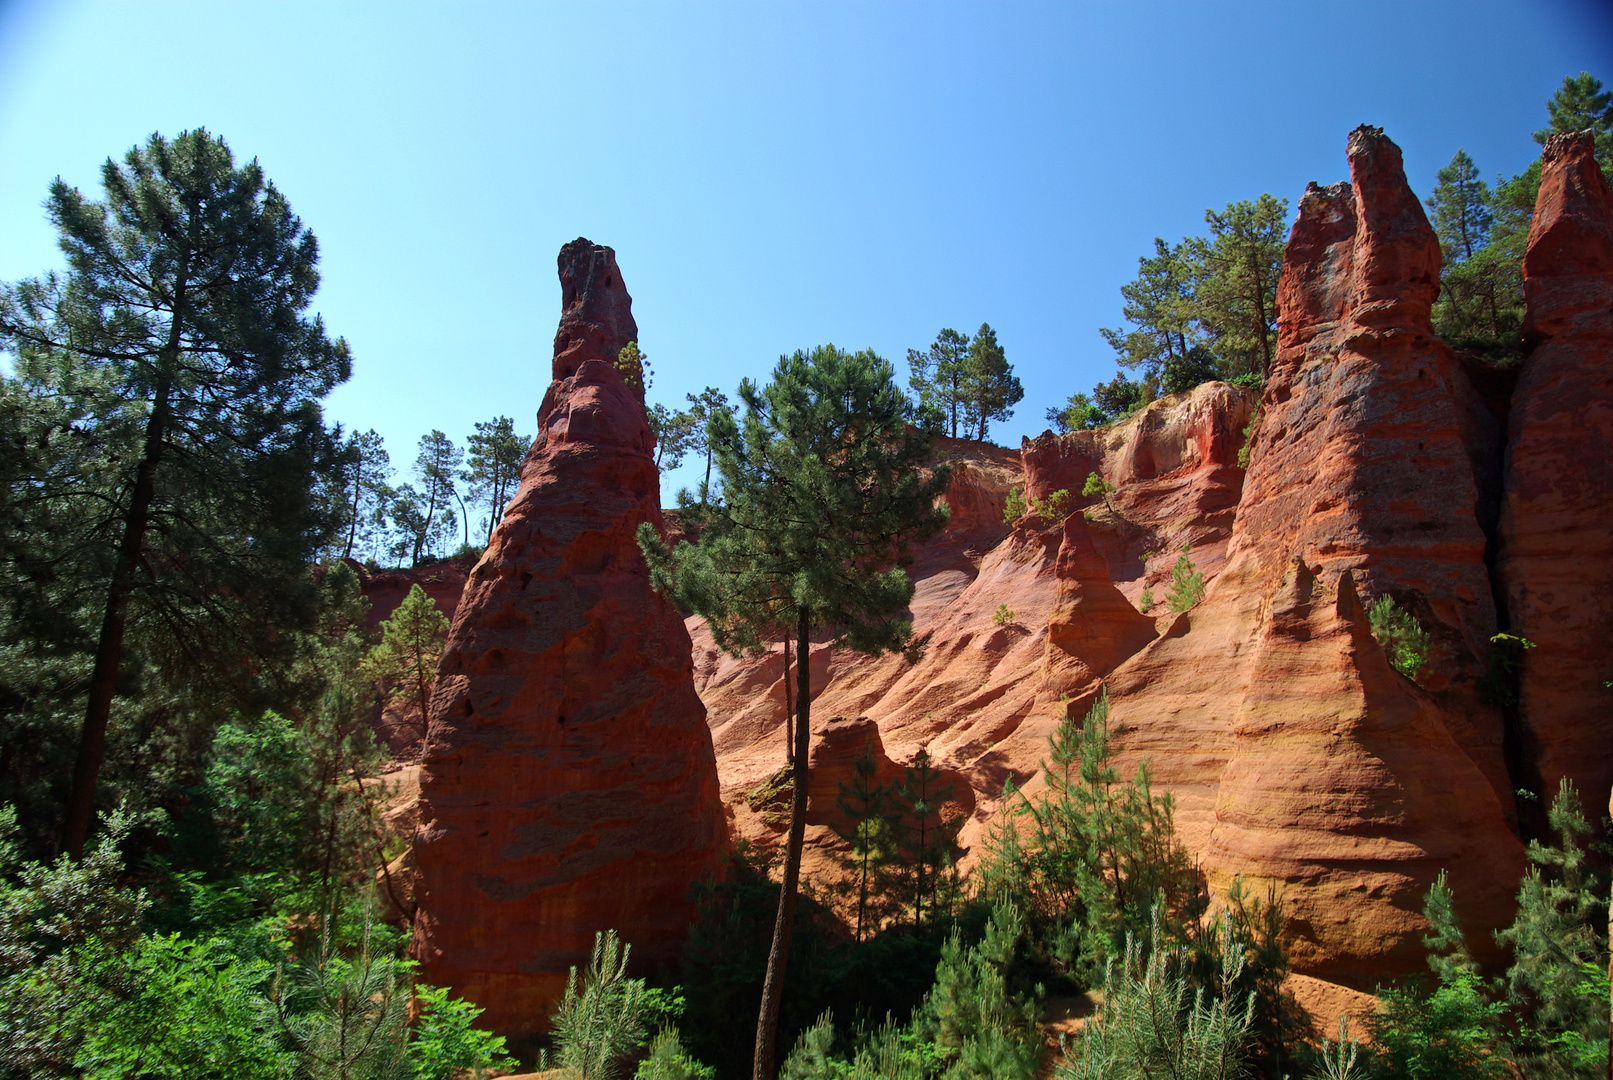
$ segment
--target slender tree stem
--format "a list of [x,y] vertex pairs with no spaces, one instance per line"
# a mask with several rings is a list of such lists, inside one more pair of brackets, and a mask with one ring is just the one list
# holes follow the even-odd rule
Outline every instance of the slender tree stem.
[[[782,886],[760,1009],[753,1066],[753,1080],[774,1080],[777,1033],[784,978],[795,914],[808,796],[808,767],[810,732],[810,666],[801,661],[797,666],[797,708],[791,816]],[[798,611],[797,635],[798,653],[804,657],[809,650],[810,619],[808,610],[803,605]]]

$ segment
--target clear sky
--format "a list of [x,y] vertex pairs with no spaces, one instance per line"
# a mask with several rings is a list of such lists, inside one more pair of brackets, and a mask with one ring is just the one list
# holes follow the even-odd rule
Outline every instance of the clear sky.
[[[1119,325],[1119,290],[1157,234],[1173,240],[1202,229],[1204,210],[1266,191],[1295,203],[1306,182],[1344,179],[1346,133],[1362,121],[1380,125],[1402,146],[1413,187],[1424,193],[1459,146],[1489,175],[1519,172],[1539,150],[1530,138],[1563,76],[1586,70],[1613,84],[1613,4],[1567,0],[1361,3],[839,4],[161,3],[0,0],[0,279],[17,279],[61,264],[39,206],[54,175],[95,192],[100,164],[152,133],[204,126],[227,139],[240,160],[255,156],[321,241],[323,284],[314,306],[354,350],[355,377],[328,400],[329,418],[384,434],[395,464],[411,463],[419,435],[438,427],[460,442],[476,420],[508,413],[527,434],[546,385],[559,303],[555,253],[578,235],[615,247],[655,377],[650,397],[678,407],[686,392],[767,376],[780,353],[828,341],[902,360],[943,328],[993,324],[1027,392],[1014,418],[991,431],[1006,446],[1044,429],[1043,410],[1115,371],[1099,327]],[[688,466],[664,483],[664,501],[695,474]]]

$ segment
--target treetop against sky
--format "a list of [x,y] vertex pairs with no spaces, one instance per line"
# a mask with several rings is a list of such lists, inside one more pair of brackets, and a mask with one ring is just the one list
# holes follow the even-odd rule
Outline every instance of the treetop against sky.
[[[460,438],[496,412],[528,430],[545,388],[558,300],[554,252],[579,234],[616,248],[656,375],[648,400],[680,407],[686,393],[763,376],[781,354],[827,342],[875,350],[898,365],[942,329],[992,325],[1026,392],[1012,419],[992,426],[992,439],[1010,444],[1044,429],[1043,409],[1114,374],[1115,356],[1098,329],[1119,324],[1120,293],[1154,240],[1203,233],[1205,210],[1268,192],[1293,204],[1307,181],[1345,178],[1344,137],[1362,121],[1380,125],[1402,146],[1412,186],[1425,195],[1459,147],[1488,179],[1521,171],[1539,151],[1532,137],[1564,76],[1584,70],[1613,81],[1613,17],[1593,2],[1362,4],[1348,10],[1304,5],[667,5],[129,4],[0,0],[0,280],[15,280],[62,264],[41,205],[57,174],[97,198],[99,164],[158,132],[203,126],[227,139],[240,162],[255,157],[321,242],[323,284],[313,306],[352,345],[355,377],[330,398],[328,415],[354,429],[378,428],[400,462],[422,433],[438,428]],[[700,467],[687,461],[666,486],[696,483]]]

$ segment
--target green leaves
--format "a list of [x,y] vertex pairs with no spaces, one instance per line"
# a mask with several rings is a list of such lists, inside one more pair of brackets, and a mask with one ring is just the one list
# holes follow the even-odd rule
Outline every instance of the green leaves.
[[1398,607],[1390,596],[1386,594],[1377,599],[1367,610],[1373,635],[1397,671],[1414,680],[1426,662],[1431,642],[1430,636],[1410,613]]

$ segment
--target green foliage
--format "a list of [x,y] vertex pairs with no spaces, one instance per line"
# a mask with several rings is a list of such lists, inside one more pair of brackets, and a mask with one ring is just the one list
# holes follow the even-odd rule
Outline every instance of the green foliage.
[[641,403],[653,381],[653,372],[648,362],[648,356],[641,351],[635,340],[622,347],[612,365],[621,375],[624,383],[636,393]]
[[466,495],[472,504],[487,507],[485,543],[491,543],[492,534],[518,484],[521,464],[532,441],[530,436],[516,433],[513,419],[506,416],[497,416],[490,421],[475,423],[475,433],[467,437],[465,464],[462,478],[467,486]]
[[977,441],[986,442],[990,421],[1010,419],[1015,405],[1023,398],[1024,392],[1019,380],[1014,375],[993,328],[983,322],[970,342],[965,371],[965,389],[968,396],[968,414],[977,426]]
[[1337,1043],[1322,1040],[1319,1063],[1307,1074],[1307,1080],[1367,1080],[1366,1067],[1361,1057],[1361,1048],[1359,1042],[1348,1037],[1348,1018],[1342,1014],[1339,1018]]
[[1248,1075],[1249,1037],[1255,1006],[1255,996],[1236,990],[1245,961],[1241,944],[1234,939],[1229,921],[1223,925],[1218,973],[1212,985],[1195,987],[1184,974],[1182,954],[1169,946],[1156,910],[1147,948],[1129,934],[1120,963],[1111,963],[1105,980],[1102,1012],[1084,1026],[1073,1053],[1068,1050],[1054,1074],[1062,1080],[1140,1080],[1161,1075],[1196,1080],[1230,1080]]
[[504,1052],[505,1038],[474,1027],[474,1021],[484,1010],[467,1001],[450,997],[448,989],[417,984],[415,988],[415,1000],[421,1012],[409,1044],[409,1055],[413,1080],[458,1080],[466,1076],[479,1080],[491,1069],[510,1063]]
[[1023,390],[990,324],[983,324],[973,337],[944,327],[927,351],[908,349],[909,384],[922,406],[938,410],[946,417],[945,432],[951,437],[973,438],[984,443],[992,420],[1008,420],[1015,406],[1023,397]]
[[1388,594],[1383,594],[1367,610],[1373,637],[1383,649],[1393,667],[1408,678],[1415,679],[1418,673],[1426,664],[1431,641],[1430,636],[1410,613],[1398,607]]
[[670,411],[664,404],[656,403],[647,411],[647,419],[656,443],[656,464],[658,469],[671,470],[679,467],[697,439],[695,415],[689,410]]
[[360,674],[364,679],[374,683],[383,695],[395,695],[403,700],[415,725],[414,739],[424,740],[431,693],[436,681],[438,665],[445,649],[449,622],[423,588],[416,582],[390,617],[381,624],[382,640],[364,659]]
[[932,921],[939,914],[950,915],[951,905],[961,890],[956,877],[955,860],[962,854],[955,841],[963,820],[943,821],[940,815],[941,807],[952,798],[952,786],[940,784],[942,773],[935,767],[926,748],[921,747],[904,773],[903,782],[892,794],[891,826],[896,839],[898,856],[890,875],[904,907],[910,897],[915,928],[925,925],[927,910]]
[[731,419],[732,415],[727,396],[709,385],[699,395],[691,394],[685,395],[691,406],[687,412],[689,419],[688,451],[705,456],[706,468],[699,494],[699,501],[703,504],[709,501],[711,472],[715,449],[710,424],[716,419],[724,417]]
[[[226,698],[257,672],[284,664],[295,634],[315,621],[318,590],[306,566],[315,553],[334,546],[343,518],[333,492],[349,452],[322,420],[318,401],[351,373],[347,345],[327,338],[320,320],[302,317],[318,286],[317,243],[254,161],[237,168],[225,142],[197,129],[170,141],[157,134],[101,170],[105,202],[94,202],[58,178],[45,205],[67,260],[67,271],[0,287],[0,346],[11,358],[9,419],[62,425],[6,452],[4,504],[8,537],[7,617],[34,622],[17,639],[92,669],[63,708],[83,711],[80,758],[63,830],[67,848],[79,851],[94,817],[104,738],[118,713],[113,751],[130,724],[128,696],[149,669],[192,689],[211,680],[208,697]],[[96,639],[107,646],[94,661]]]
[[1249,467],[1253,443],[1254,432],[1260,415],[1260,405],[1258,401],[1251,413],[1250,419],[1243,432],[1243,441],[1238,453],[1237,462],[1239,468],[1245,469]]
[[1171,612],[1179,614],[1192,608],[1203,599],[1205,590],[1202,572],[1198,571],[1190,556],[1190,544],[1184,543],[1183,550],[1172,568],[1172,584],[1166,595],[1166,603]]
[[1487,1001],[1478,974],[1460,970],[1429,994],[1417,986],[1380,989],[1380,1009],[1368,1022],[1377,1051],[1374,1075],[1389,1080],[1472,1080],[1509,1075],[1504,1057],[1493,1052],[1505,1006]]
[[1016,613],[1007,607],[1006,603],[1000,603],[992,617],[993,626],[1002,627],[1012,625],[1016,617]]
[[1605,1049],[1608,1036],[1608,997],[1595,983],[1608,966],[1606,875],[1593,871],[1582,842],[1590,833],[1575,788],[1564,778],[1551,805],[1547,820],[1558,841],[1550,846],[1531,840],[1528,850],[1531,865],[1518,890],[1518,911],[1511,926],[1495,933],[1497,941],[1513,950],[1513,961],[1507,972],[1508,997],[1529,1022],[1520,1040],[1519,1058],[1528,1075],[1551,1075],[1553,1067],[1570,1070],[1569,1059],[1583,1055],[1588,1047],[1599,1044]]
[[1077,392],[1072,394],[1062,407],[1046,409],[1046,420],[1061,434],[1101,427],[1111,419],[1096,405],[1088,394]]
[[1178,393],[1211,379],[1250,374],[1262,377],[1268,373],[1275,351],[1277,282],[1280,272],[1288,202],[1263,194],[1257,200],[1229,203],[1223,211],[1206,210],[1207,237],[1187,238],[1174,246],[1156,237],[1153,257],[1140,257],[1138,277],[1120,289],[1125,302],[1121,313],[1131,328],[1100,331],[1126,368],[1139,368],[1165,393]]
[[1004,794],[1005,818],[991,835],[981,869],[983,895],[994,904],[1009,900],[1028,917],[1032,946],[1043,964],[1082,979],[1093,977],[1122,946],[1127,934],[1148,928],[1149,912],[1162,892],[1168,903],[1179,909],[1196,897],[1197,885],[1186,855],[1174,837],[1172,798],[1153,794],[1146,762],[1141,763],[1132,781],[1122,783],[1111,758],[1107,692],[1101,693],[1080,726],[1067,714],[1049,740],[1048,757],[1041,763],[1047,789],[1035,801]]
[[1146,587],[1139,596],[1138,608],[1141,613],[1147,614],[1154,605],[1155,599],[1151,589]]
[[1491,636],[1486,672],[1480,683],[1481,692],[1487,701],[1505,708],[1513,708],[1518,704],[1519,681],[1528,651],[1536,647],[1535,643],[1522,636],[1501,632]]
[[1551,134],[1588,130],[1594,133],[1597,158],[1605,174],[1613,176],[1613,91],[1605,90],[1601,81],[1584,71],[1575,76],[1565,76],[1561,87],[1547,103],[1550,126],[1534,133],[1535,140],[1542,145]]
[[638,1065],[635,1075],[638,1080],[715,1080],[716,1074],[714,1068],[702,1064],[689,1055],[683,1046],[676,1026],[663,1027],[650,1043],[648,1056]]
[[1012,970],[1025,936],[1025,918],[1011,902],[999,902],[994,906],[982,940],[977,945],[967,946],[955,931],[942,950],[933,987],[915,1024],[915,1029],[937,1045],[947,1066],[943,1075],[954,1078],[996,1078],[1029,1080],[1035,1073],[1041,1050],[1037,1020],[1041,987],[1013,986]]
[[1083,496],[1097,495],[1106,497],[1118,489],[1114,485],[1106,481],[1096,472],[1091,472],[1086,479],[1082,491]]
[[343,558],[355,557],[355,553],[379,554],[384,546],[389,508],[397,496],[388,483],[391,475],[390,458],[381,435],[372,429],[352,436],[348,445],[349,452],[340,476],[342,513],[346,523],[346,535],[339,554]]
[[1005,502],[1003,517],[1004,523],[1012,525],[1018,522],[1027,511],[1027,503],[1021,486],[1016,485],[1011,487]]
[[373,952],[367,927],[357,956],[343,958],[333,946],[329,921],[323,926],[317,951],[311,962],[282,969],[271,988],[266,1009],[295,1055],[300,1073],[323,1080],[402,1080],[411,1075],[407,1044],[408,985],[396,960]]
[[[419,566],[425,557],[453,543],[458,520],[449,501],[460,498],[456,482],[464,454],[442,431],[434,430],[419,440],[419,450],[414,467],[419,488],[407,483],[395,489],[391,515],[399,535],[392,552],[397,557],[408,556],[412,566]],[[468,516],[465,522],[464,543],[469,543]]]
[[625,975],[631,947],[619,941],[613,929],[597,933],[588,970],[580,977],[575,965],[570,972],[564,997],[551,1019],[559,1066],[575,1071],[580,1080],[609,1080],[620,1075],[628,1057],[644,1043],[648,1013],[645,983]]
[[780,770],[748,791],[745,796],[746,804],[760,815],[765,823],[776,826],[787,823],[789,815],[794,785],[794,768],[787,762]]
[[1059,489],[1050,493],[1041,500],[1037,512],[1044,522],[1050,523],[1061,522],[1071,511],[1074,498],[1067,489]]

